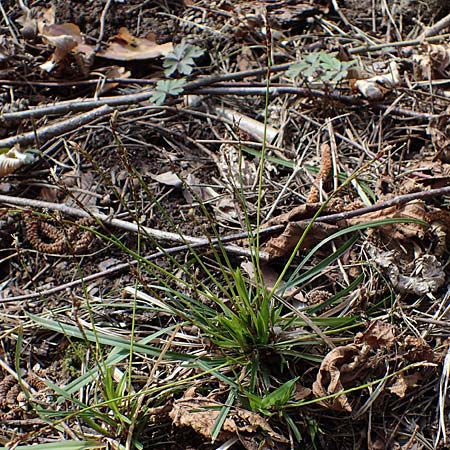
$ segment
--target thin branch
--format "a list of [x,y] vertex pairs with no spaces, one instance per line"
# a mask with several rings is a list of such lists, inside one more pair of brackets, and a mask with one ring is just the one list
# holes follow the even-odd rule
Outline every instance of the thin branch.
[[[72,288],[109,275],[123,271],[137,265],[140,261],[136,259],[128,262],[119,264],[104,270],[49,289],[22,295],[0,299],[0,304],[21,301],[43,297],[60,292],[66,289]],[[143,258],[147,261],[151,261],[163,257],[184,251],[206,247],[212,245],[244,239],[248,237],[248,233],[242,233],[229,236],[209,240],[205,239],[197,243],[182,245],[161,250]],[[281,230],[285,226],[279,226]]]
[[419,39],[423,39],[435,36],[435,35],[439,34],[439,32],[445,28],[450,26],[450,14],[448,14],[436,23],[431,27],[425,30],[419,37]]
[[0,121],[18,120],[32,118],[37,118],[45,116],[63,115],[68,113],[79,112],[93,109],[104,105],[115,106],[138,103],[147,100],[153,95],[154,91],[152,90],[142,90],[137,93],[104,98],[100,99],[91,98],[87,99],[79,99],[61,102],[54,104],[41,107],[37,107],[22,111],[0,114]]
[[[53,211],[58,211],[65,215],[73,216],[83,218],[95,218],[103,223],[135,233],[140,233],[145,237],[158,240],[177,242],[185,244],[198,244],[207,245],[211,243],[210,239],[205,239],[159,230],[118,219],[113,218],[105,214],[87,211],[62,204],[48,202],[26,198],[14,197],[4,195],[0,195],[0,203],[8,204],[25,208],[36,208]],[[251,256],[251,251],[247,249],[233,245],[228,245],[223,248],[233,254],[241,256]],[[262,251],[259,256],[263,260],[268,259],[268,255]]]
[[106,105],[100,107],[86,113],[63,120],[56,123],[39,128],[37,130],[28,132],[0,140],[0,148],[5,148],[12,147],[17,144],[24,146],[36,143],[43,142],[55,137],[76,129],[104,115],[111,113],[113,109]]
[[96,52],[100,51],[101,44],[104,36],[105,28],[106,17],[111,4],[111,0],[107,0],[105,5],[102,11],[100,19],[100,26],[99,35],[97,39],[97,45],[95,51]]
[[[352,211],[328,215],[316,218],[316,222],[334,223],[339,221],[381,210],[396,205],[404,204],[410,201],[421,199],[422,200],[435,196],[450,195],[450,186],[447,187],[403,195],[369,207],[362,208]],[[115,273],[125,270],[137,264],[139,260],[134,260],[129,262],[117,265],[103,271],[92,274],[65,284],[41,291],[23,295],[0,299],[0,304],[44,297],[103,277]],[[157,252],[144,258],[149,261],[172,254],[179,252],[211,245],[249,238],[249,234],[245,232],[224,237],[208,240],[204,239],[192,244],[187,244],[166,249]],[[260,230],[260,236],[263,237],[274,235],[284,230],[285,224],[279,224]],[[0,203],[5,198],[12,198],[5,196],[0,196]],[[302,222],[308,223],[308,219]]]

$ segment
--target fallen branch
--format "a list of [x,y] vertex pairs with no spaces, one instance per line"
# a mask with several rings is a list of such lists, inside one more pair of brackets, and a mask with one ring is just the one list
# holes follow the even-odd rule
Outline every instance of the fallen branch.
[[107,105],[110,107],[136,103],[147,100],[153,95],[154,90],[148,91],[150,90],[142,91],[141,89],[138,93],[98,99],[94,98],[84,99],[79,99],[61,102],[50,105],[43,106],[32,108],[27,110],[0,114],[0,121],[13,121],[32,118],[37,118],[45,116],[50,116],[61,115],[69,113],[85,111]]
[[419,37],[419,39],[423,39],[432,37],[440,33],[440,31],[444,29],[445,28],[450,26],[450,14],[447,15],[441,19],[431,27],[426,29]]
[[[338,221],[378,211],[396,205],[404,204],[414,200],[429,198],[435,196],[442,196],[450,193],[450,186],[446,187],[403,195],[371,206],[345,212],[318,217],[315,222],[334,223]],[[65,284],[41,291],[23,295],[0,299],[0,304],[44,297],[103,277],[129,268],[137,264],[139,260],[134,260],[130,262],[119,264],[103,271],[92,274]],[[244,239],[248,238],[249,234],[244,232],[220,238],[199,240],[198,242],[165,249],[143,258],[149,261],[182,251]],[[280,224],[260,230],[260,237],[271,236],[284,230],[286,225]],[[0,202],[12,203],[3,199],[18,199],[15,197],[11,197],[0,195]],[[75,210],[85,212],[74,208],[69,208]],[[309,219],[303,222],[308,223]],[[38,202],[41,204],[47,202]]]
[[[158,241],[162,240],[167,241],[177,242],[185,244],[200,244],[203,246],[209,245],[212,240],[193,237],[171,232],[163,231],[118,219],[113,218],[105,214],[87,211],[62,204],[48,202],[26,198],[14,197],[4,195],[0,195],[0,203],[8,204],[25,208],[37,208],[52,211],[58,211],[65,215],[86,218],[93,218],[105,224],[136,233],[140,233],[144,237],[150,238]],[[251,251],[247,249],[233,245],[227,245],[223,248],[234,255],[252,257]],[[258,256],[264,260],[268,259],[268,255],[262,252]]]
[[[86,283],[130,268],[142,261],[135,259],[128,262],[119,264],[104,270],[49,289],[22,295],[0,299],[0,304],[21,301],[43,297],[71,288],[81,285]],[[248,238],[248,233],[241,233],[228,236],[209,240],[205,239],[196,243],[182,245],[161,250],[150,255],[143,257],[144,260],[148,261],[185,251],[225,243]],[[281,230],[285,226],[279,226]]]
[[10,148],[17,144],[24,146],[35,143],[44,142],[52,138],[76,129],[104,115],[111,113],[113,109],[106,105],[100,107],[86,113],[63,120],[53,124],[41,127],[34,131],[27,132],[0,140],[0,148]]

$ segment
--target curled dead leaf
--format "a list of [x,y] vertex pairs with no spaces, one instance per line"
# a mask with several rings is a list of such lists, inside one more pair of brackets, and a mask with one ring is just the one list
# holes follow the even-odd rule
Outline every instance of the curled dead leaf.
[[92,46],[85,44],[80,30],[78,26],[72,23],[64,23],[62,24],[55,24],[44,27],[40,35],[43,41],[51,45],[55,48],[54,52],[50,59],[44,63],[40,65],[41,69],[50,72],[58,65],[60,65],[71,53],[77,56],[76,60],[80,68],[85,73],[92,62],[94,51]]
[[[316,380],[313,384],[313,394],[318,398],[338,394],[346,389],[355,379],[359,374],[367,368],[367,358],[370,347],[366,345],[348,344],[348,345],[335,348],[326,355],[321,364]],[[333,410],[351,412],[352,408],[347,396],[344,393],[331,398],[325,399],[320,402],[323,406]]]
[[21,35],[28,41],[34,41],[39,33],[42,33],[44,28],[55,23],[56,9],[53,5],[51,7],[47,8],[36,7],[28,8],[24,3],[20,2],[20,6],[23,14],[15,21],[21,25]]
[[394,88],[400,85],[401,81],[397,63],[391,61],[388,71],[382,75],[378,75],[367,79],[357,80],[352,83],[354,89],[358,91],[366,98],[370,100],[379,100],[381,99]]
[[118,34],[112,38],[112,42],[109,43],[105,49],[97,53],[98,56],[114,60],[125,61],[142,60],[151,59],[166,55],[173,50],[173,44],[171,43],[157,44],[154,39],[139,38],[131,35],[125,27],[121,27]]
[[422,295],[435,292],[444,285],[446,276],[440,260],[434,255],[425,254],[414,259],[411,263],[411,266],[408,271],[398,258],[396,251],[380,252],[374,259],[377,264],[384,269],[393,287],[402,293],[409,293],[418,295]]

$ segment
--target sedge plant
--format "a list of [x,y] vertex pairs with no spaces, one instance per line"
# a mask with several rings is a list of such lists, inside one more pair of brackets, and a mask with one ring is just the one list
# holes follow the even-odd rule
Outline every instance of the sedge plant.
[[[78,448],[91,448],[93,435],[100,448],[103,436],[120,449],[144,448],[139,436],[148,425],[152,414],[165,408],[195,382],[204,397],[220,390],[218,398],[223,405],[210,432],[211,440],[217,439],[228,416],[241,407],[281,426],[297,443],[308,436],[312,442],[320,431],[319,425],[306,413],[293,413],[296,389],[300,380],[308,370],[318,367],[327,348],[329,339],[338,336],[343,341],[352,337],[351,331],[362,323],[357,315],[318,317],[322,309],[337,305],[364,280],[363,274],[347,286],[343,287],[321,305],[297,309],[283,298],[288,289],[306,287],[327,272],[339,258],[356,245],[364,229],[401,221],[397,219],[387,219],[353,226],[335,233],[316,245],[303,257],[297,256],[315,220],[326,206],[326,201],[305,229],[290,257],[286,260],[274,285],[267,286],[259,256],[262,244],[260,236],[266,149],[264,140],[260,156],[256,217],[251,217],[242,181],[238,179],[233,183],[233,194],[242,211],[251,251],[250,261],[254,274],[253,278],[244,274],[237,260],[229,255],[220,240],[221,232],[209,209],[193,191],[201,212],[208,222],[211,245],[204,251],[189,246],[182,259],[167,251],[142,229],[135,248],[129,247],[121,237],[106,233],[102,228],[92,231],[106,243],[127,253],[135,262],[136,283],[126,287],[132,295],[132,301],[101,302],[114,311],[125,307],[131,317],[131,330],[128,336],[117,335],[96,323],[96,305],[86,288],[85,293],[89,327],[65,323],[55,312],[47,317],[30,315],[30,321],[71,338],[91,342],[95,347],[98,358],[65,386],[48,385],[57,395],[54,406],[36,408],[40,416],[55,429],[63,431],[62,422],[75,418],[86,424],[90,431],[84,435],[80,432],[76,437],[82,440]],[[169,213],[140,174],[128,160],[126,150],[117,132],[113,129],[119,156],[130,177],[138,181],[140,192],[132,185],[131,205],[119,197],[123,207],[136,222],[140,224],[140,197],[145,194],[151,201],[156,211],[174,231],[178,229]],[[148,377],[144,385],[135,390],[134,368],[137,361],[149,363]],[[153,260],[142,252],[141,241],[151,240],[164,256],[163,262]],[[143,337],[139,328],[139,319],[143,313],[153,314],[152,332]],[[269,107],[270,58],[269,57],[265,111],[266,126]],[[337,245],[324,257],[319,255],[332,241]],[[108,182],[108,175],[92,160],[101,178]],[[347,185],[358,174],[343,180],[341,186]]]

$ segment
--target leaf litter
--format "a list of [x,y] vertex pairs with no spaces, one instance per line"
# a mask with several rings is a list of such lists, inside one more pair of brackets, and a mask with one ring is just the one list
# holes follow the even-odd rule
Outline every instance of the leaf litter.
[[[262,249],[268,256],[258,273],[246,257],[231,263],[247,272],[249,284],[283,291],[279,314],[296,313],[306,321],[300,326],[270,328],[270,347],[244,356],[250,361],[261,360],[262,385],[252,386],[243,364],[206,376],[197,389],[184,385],[147,398],[144,393],[200,374],[200,369],[164,359],[165,352],[180,351],[183,355],[225,357],[196,324],[185,324],[174,334],[167,330],[178,320],[169,313],[170,294],[158,296],[152,288],[158,280],[145,271],[114,272],[134,254],[147,255],[169,247],[141,241],[135,235],[96,221],[76,222],[36,206],[19,212],[3,203],[0,216],[3,258],[0,265],[2,299],[19,298],[17,303],[1,303],[2,340],[0,384],[4,400],[0,405],[2,445],[21,439],[36,443],[56,439],[18,389],[22,370],[34,400],[45,394],[29,373],[33,372],[75,395],[51,404],[45,420],[80,401],[96,409],[95,377],[85,378],[99,369],[90,355],[104,351],[89,345],[72,360],[68,355],[93,328],[103,340],[105,330],[113,336],[129,336],[131,328],[140,341],[158,329],[159,359],[140,353],[131,364],[115,358],[114,374],[130,372],[131,391],[139,393],[152,419],[144,426],[139,422],[139,437],[150,449],[153,442],[169,442],[168,448],[214,448],[229,441],[246,448],[354,448],[355,436],[361,437],[359,448],[447,448],[447,433],[434,433],[445,426],[446,398],[436,383],[445,379],[444,357],[448,349],[448,195],[426,196],[430,190],[449,187],[448,85],[450,53],[443,28],[425,40],[421,23],[432,26],[450,12],[436,2],[335,2],[194,2],[131,2],[91,2],[83,7],[72,1],[49,8],[4,1],[4,33],[0,45],[2,139],[38,130],[59,117],[51,108],[68,100],[114,103],[120,96],[148,92],[146,99],[122,104],[112,116],[99,116],[91,124],[31,141],[34,145],[2,149],[0,172],[10,198],[21,197],[98,212],[133,222],[209,239],[246,230],[246,218],[254,225],[260,218],[263,231],[278,226],[276,233],[261,237]],[[211,296],[199,291],[205,272],[216,270],[207,251],[194,261],[189,252],[172,261],[157,259],[164,272],[177,274],[176,287],[211,308]],[[280,281],[283,265],[323,205],[319,217],[344,213],[344,218],[313,224],[292,261],[308,271],[345,243],[344,230],[356,226],[359,239],[305,284],[289,286],[289,273]],[[96,415],[101,427],[68,418],[71,428],[57,435],[74,439],[95,438],[131,448],[130,436],[110,419],[126,402]],[[223,380],[234,375],[239,382],[238,399],[228,410],[219,432],[213,428],[227,404]],[[425,194],[420,199],[345,218],[345,214],[410,193]],[[274,57],[266,128],[264,119],[267,36]],[[23,319],[29,314],[60,321],[50,338],[44,328]],[[250,73],[217,80],[202,90],[188,84],[206,80],[207,76],[236,72],[238,67]],[[283,404],[262,408],[279,388],[295,380]],[[122,289],[137,285],[146,292],[131,304]],[[14,353],[19,328],[25,345],[17,363]],[[67,284],[82,274],[95,277],[81,286]],[[89,228],[111,239],[100,248]],[[299,336],[307,341],[299,355],[293,345]],[[246,397],[250,386],[259,393],[259,403]],[[304,262],[302,258],[324,240],[328,241]],[[384,220],[384,225],[364,230],[365,223]],[[51,289],[40,297],[21,298],[45,288]],[[118,241],[131,251],[125,253],[111,244]],[[116,423],[127,423],[131,408]],[[41,116],[33,112],[43,107],[51,109]],[[186,93],[196,102],[178,101]],[[262,179],[260,205],[255,194]],[[42,435],[29,434],[35,427],[42,428]],[[109,277],[95,278],[98,268]],[[112,397],[121,396],[119,376],[117,390]],[[336,332],[326,320],[336,320]],[[29,366],[38,359],[43,368]]]

